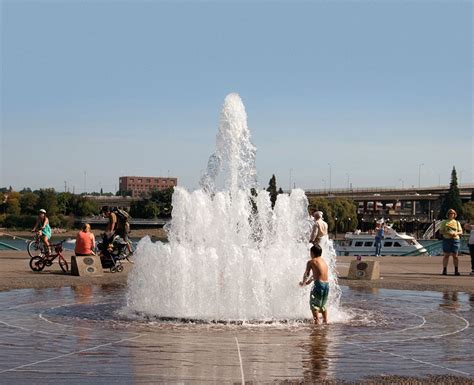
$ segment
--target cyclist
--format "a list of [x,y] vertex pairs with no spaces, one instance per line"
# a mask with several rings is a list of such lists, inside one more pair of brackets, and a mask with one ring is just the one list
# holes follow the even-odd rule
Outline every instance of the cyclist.
[[35,225],[32,231],[37,233],[41,238],[46,247],[45,246],[45,251],[48,256],[50,252],[49,240],[51,237],[51,228],[49,224],[49,220],[46,215],[46,209],[40,209]]

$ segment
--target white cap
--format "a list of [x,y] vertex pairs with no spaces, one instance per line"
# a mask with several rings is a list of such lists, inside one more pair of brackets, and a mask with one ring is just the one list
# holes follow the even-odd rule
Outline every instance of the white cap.
[[43,213],[46,214],[46,210],[45,209],[41,209],[40,208],[39,213]]

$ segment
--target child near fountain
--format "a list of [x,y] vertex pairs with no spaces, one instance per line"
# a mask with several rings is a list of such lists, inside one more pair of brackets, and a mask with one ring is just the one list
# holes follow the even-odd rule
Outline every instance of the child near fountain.
[[[323,251],[319,245],[313,245],[310,250],[311,260],[308,261],[305,272],[303,276],[303,280],[299,283],[301,286],[308,285],[314,281],[314,284],[310,296],[310,306],[315,324],[319,324],[319,313],[322,313],[323,321],[326,325],[328,322],[328,315],[326,305],[329,293],[328,270],[328,266],[321,256]],[[309,277],[311,270],[313,275]]]

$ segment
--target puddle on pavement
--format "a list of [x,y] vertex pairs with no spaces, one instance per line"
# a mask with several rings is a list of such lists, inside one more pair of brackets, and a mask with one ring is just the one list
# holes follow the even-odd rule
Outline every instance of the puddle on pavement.
[[378,375],[422,376],[433,375],[452,375],[473,377],[474,352],[472,348],[474,313],[474,296],[456,292],[423,292],[375,289],[343,288],[343,305],[352,316],[348,323],[314,327],[304,322],[239,325],[232,324],[184,323],[142,317],[124,312],[126,288],[112,285],[19,290],[0,293],[0,383],[129,383],[134,382],[193,383],[211,382],[226,383],[241,382],[243,373],[246,381],[262,382],[285,381],[355,380]]

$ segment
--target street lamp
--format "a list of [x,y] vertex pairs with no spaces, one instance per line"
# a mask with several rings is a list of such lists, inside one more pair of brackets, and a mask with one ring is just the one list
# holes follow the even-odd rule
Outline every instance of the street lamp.
[[331,163],[328,163],[329,169],[329,193],[331,192],[332,176],[332,167]]
[[347,181],[347,188],[349,191],[350,185],[350,174],[348,173],[346,173]]
[[339,218],[335,217],[335,239],[337,239],[337,223],[338,219]]
[[424,163],[420,163],[419,166],[418,182],[418,186],[420,189],[421,185],[421,167],[424,166]]
[[404,188],[404,180],[402,179],[397,180],[400,182],[401,182],[402,188],[403,190]]
[[351,218],[349,216],[348,221],[348,229],[345,231],[350,231],[351,225],[350,227],[351,222]]
[[326,191],[326,180],[323,178],[322,180],[324,184],[324,191]]

